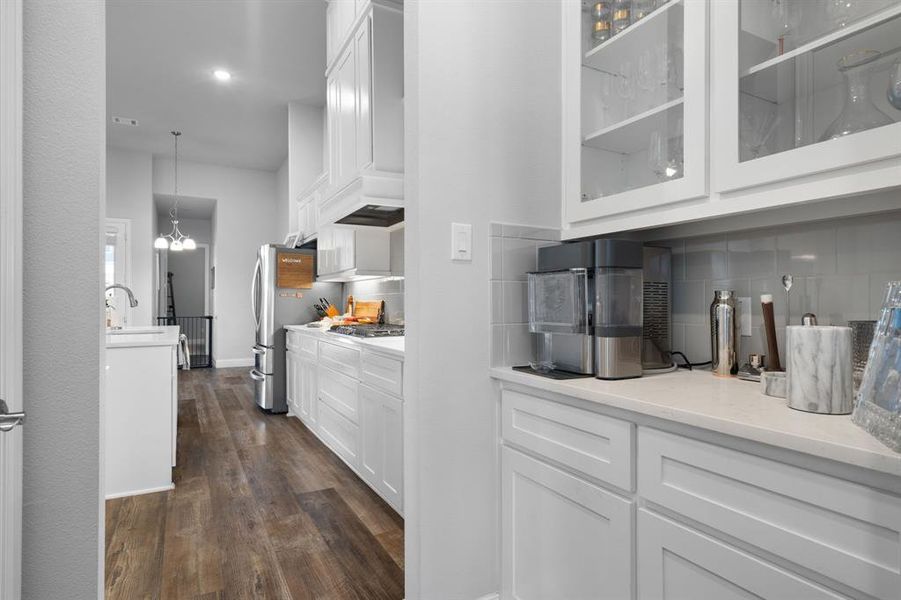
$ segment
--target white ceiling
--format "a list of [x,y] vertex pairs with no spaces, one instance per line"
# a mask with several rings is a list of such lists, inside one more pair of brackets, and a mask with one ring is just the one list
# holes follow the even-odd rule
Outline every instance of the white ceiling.
[[[293,101],[322,106],[325,98],[325,3],[321,0],[107,0],[107,117],[122,116],[139,120],[138,128],[108,122],[108,144],[165,155],[173,154],[172,129],[182,130],[178,152],[184,160],[277,171],[287,155],[287,103]],[[212,78],[213,69],[226,68],[233,76],[230,82],[221,83]]]

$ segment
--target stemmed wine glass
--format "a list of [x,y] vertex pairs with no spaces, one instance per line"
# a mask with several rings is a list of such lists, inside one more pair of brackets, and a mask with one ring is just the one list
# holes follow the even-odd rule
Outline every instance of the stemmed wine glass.
[[649,143],[647,160],[649,168],[655,175],[659,181],[663,181],[666,177],[668,164],[668,141],[661,131],[655,130],[651,132]]
[[622,114],[623,118],[627,118],[633,114],[636,91],[635,88],[634,69],[631,62],[627,61],[621,64],[617,84],[617,93],[623,101],[623,110]]
[[655,87],[655,83],[653,63],[653,54],[649,49],[645,49],[638,57],[638,65],[636,83],[637,87],[642,91],[641,105],[640,110],[648,110],[655,105],[654,91]]
[[775,110],[769,109],[761,111],[745,112],[741,114],[741,137],[753,160],[758,158],[765,153],[767,144],[775,132],[779,121],[779,117]]

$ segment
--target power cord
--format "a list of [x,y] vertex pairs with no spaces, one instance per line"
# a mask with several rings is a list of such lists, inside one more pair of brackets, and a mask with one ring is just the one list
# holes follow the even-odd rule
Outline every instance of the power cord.
[[676,366],[679,368],[683,368],[687,369],[691,371],[695,367],[707,366],[712,364],[712,361],[709,361],[697,363],[692,363],[687,357],[684,353],[677,351],[673,351],[669,353],[673,356],[677,356],[681,357],[684,362]]

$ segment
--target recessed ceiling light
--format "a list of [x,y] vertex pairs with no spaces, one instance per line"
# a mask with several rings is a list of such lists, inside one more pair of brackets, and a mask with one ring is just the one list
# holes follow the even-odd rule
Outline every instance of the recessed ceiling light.
[[229,71],[222,69],[216,69],[213,73],[214,77],[218,80],[223,82],[231,80],[231,74]]

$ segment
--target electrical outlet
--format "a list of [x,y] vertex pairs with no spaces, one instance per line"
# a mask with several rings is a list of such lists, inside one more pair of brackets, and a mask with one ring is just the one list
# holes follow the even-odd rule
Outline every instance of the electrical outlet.
[[738,297],[739,308],[740,328],[740,336],[752,336],[751,314],[752,316],[751,307],[751,297]]

